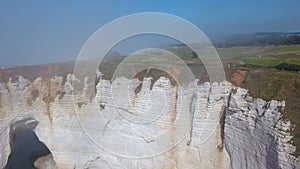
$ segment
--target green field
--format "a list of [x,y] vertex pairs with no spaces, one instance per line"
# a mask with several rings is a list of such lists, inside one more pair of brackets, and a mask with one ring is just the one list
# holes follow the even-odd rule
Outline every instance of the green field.
[[296,64],[300,64],[300,56],[299,56],[295,54],[284,54],[286,55],[274,56],[270,55],[266,56],[260,56],[262,55],[256,56],[238,56],[234,58],[233,57],[232,63],[236,65],[240,65],[243,64],[248,67],[254,67],[269,68],[273,68],[280,64],[281,63]]

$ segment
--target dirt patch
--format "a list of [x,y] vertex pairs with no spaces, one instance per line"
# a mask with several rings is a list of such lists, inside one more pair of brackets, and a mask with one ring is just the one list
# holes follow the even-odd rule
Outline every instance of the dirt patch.
[[55,77],[53,78],[52,78],[46,82],[47,88],[47,90],[45,94],[44,93],[43,101],[46,103],[47,113],[49,117],[50,122],[52,122],[52,115],[51,106],[54,101],[54,100],[61,90],[62,89],[63,79],[60,77]]
[[248,71],[244,70],[236,70],[236,71],[232,73],[231,80],[232,83],[236,86],[241,86],[245,81],[247,77],[248,73]]

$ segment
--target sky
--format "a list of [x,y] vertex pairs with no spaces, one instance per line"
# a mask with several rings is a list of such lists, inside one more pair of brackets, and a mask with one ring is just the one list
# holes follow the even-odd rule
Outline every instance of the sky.
[[58,1],[54,0],[48,1],[29,0],[23,1],[6,1],[2,0],[0,4],[0,67],[16,65],[28,65],[64,61],[75,60],[85,42],[93,33],[106,24],[122,16],[139,12],[160,12],[172,14],[188,20],[195,25],[201,30],[211,39],[217,39],[225,35],[240,33],[269,32],[295,32],[300,31],[300,16],[299,12],[300,0],[253,0],[249,1],[243,0],[216,0],[206,1],[196,0],[192,1],[162,0],[158,1],[150,0],[125,0],[87,1]]

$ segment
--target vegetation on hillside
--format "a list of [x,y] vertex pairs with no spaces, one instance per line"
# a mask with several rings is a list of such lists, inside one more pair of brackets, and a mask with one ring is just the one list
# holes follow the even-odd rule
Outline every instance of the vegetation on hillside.
[[289,45],[300,44],[300,32],[292,33],[272,32],[265,32],[267,33],[262,33],[242,34],[237,34],[229,36],[226,37],[226,40],[224,40],[218,43],[216,43],[216,46],[221,47],[245,46],[257,46],[278,45]]

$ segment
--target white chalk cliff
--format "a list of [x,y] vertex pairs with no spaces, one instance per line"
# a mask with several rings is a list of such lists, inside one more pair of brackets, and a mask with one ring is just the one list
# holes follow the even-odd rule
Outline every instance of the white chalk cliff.
[[[249,97],[247,90],[232,86],[229,82],[215,83],[204,83],[199,85],[195,82],[187,86],[172,86],[167,78],[161,77],[150,90],[150,78],[145,78],[143,82],[121,78],[112,81],[100,80],[95,89],[86,78],[83,87],[77,89],[73,84],[80,79],[70,74],[64,82],[62,77],[53,77],[48,83],[39,78],[32,82],[20,76],[18,80],[0,84],[0,168],[4,168],[11,152],[10,137],[11,133],[21,125],[34,130],[39,138],[49,149],[55,162],[46,161],[41,168],[51,168],[55,167],[60,169],[89,168],[135,169],[142,168],[149,169],[184,168],[193,169],[206,168],[261,169],[265,168],[280,169],[300,168],[299,158],[294,157],[295,147],[290,143],[292,126],[288,120],[283,119],[280,110],[284,109],[285,101],[266,101]],[[143,88],[137,93],[133,92],[141,82]],[[97,90],[95,97],[90,95],[90,90]],[[39,159],[38,163],[43,163],[43,159]],[[16,122],[24,120],[22,124]]]

